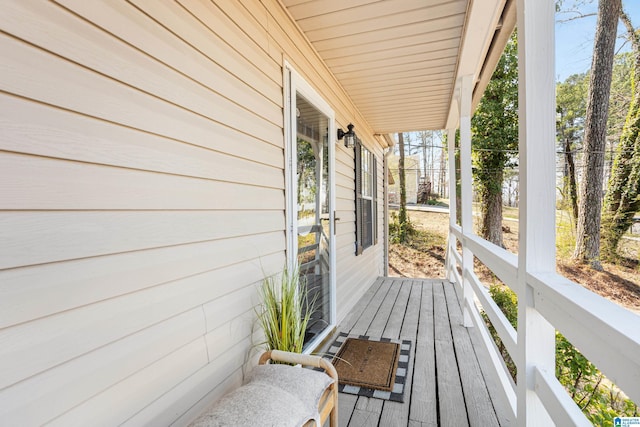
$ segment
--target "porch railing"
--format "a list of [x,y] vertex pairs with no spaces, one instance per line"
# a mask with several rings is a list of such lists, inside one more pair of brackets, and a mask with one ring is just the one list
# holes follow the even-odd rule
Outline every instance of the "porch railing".
[[[518,125],[518,159],[520,194],[519,252],[517,256],[482,239],[473,233],[472,204],[472,155],[471,130],[472,100],[477,88],[475,71],[470,68],[460,75],[448,126],[450,225],[447,265],[449,279],[461,287],[463,296],[464,325],[478,329],[491,356],[492,364],[516,426],[543,425],[591,425],[555,377],[555,330],[559,331],[587,358],[635,402],[640,402],[640,317],[557,274],[555,266],[556,161],[554,51],[555,2],[551,0],[516,0],[519,68]],[[474,256],[518,295],[518,328],[514,329],[496,305],[474,272]],[[485,312],[515,363],[517,370],[517,385],[513,381],[481,316],[480,307]],[[459,180],[460,207],[456,205],[457,184]],[[460,208],[460,226],[455,222]]]
[[[634,401],[640,401],[640,317],[560,275],[550,273],[540,274],[526,273],[526,288],[533,290],[527,295],[518,285],[518,261],[517,256],[473,234],[464,234],[459,226],[451,225],[448,247],[448,278],[463,289],[466,325],[478,328],[491,357],[492,364],[510,407],[511,415],[516,418],[518,399],[524,399],[513,381],[481,315],[481,309],[485,312],[517,366],[523,351],[536,352],[545,350],[534,346],[524,346],[524,337],[515,330],[493,300],[473,270],[473,256],[477,258],[518,295],[518,303],[523,303],[526,298],[530,298],[528,305],[534,309],[574,345],[615,384]],[[555,377],[555,373],[536,366],[534,371],[535,393],[556,425],[592,425]],[[457,249],[458,241],[463,249],[462,253]],[[462,256],[470,256],[471,260],[464,260]]]

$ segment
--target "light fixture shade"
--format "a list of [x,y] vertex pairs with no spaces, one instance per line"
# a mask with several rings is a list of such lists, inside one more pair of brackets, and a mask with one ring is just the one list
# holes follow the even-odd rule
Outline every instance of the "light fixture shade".
[[345,147],[352,147],[355,145],[355,141],[356,137],[354,130],[353,132],[354,125],[350,123],[347,127],[349,131],[345,132],[341,129],[338,129],[337,134],[338,140],[340,140],[344,139],[344,143]]
[[353,147],[355,144],[355,140],[354,135],[347,133],[344,138],[344,143],[346,147]]

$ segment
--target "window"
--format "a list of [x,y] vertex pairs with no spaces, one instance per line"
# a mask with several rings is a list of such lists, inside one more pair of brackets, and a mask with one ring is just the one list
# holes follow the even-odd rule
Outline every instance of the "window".
[[356,138],[355,152],[356,186],[355,190],[356,196],[356,255],[360,255],[365,249],[377,243],[377,202],[376,198],[377,192],[376,184],[377,178],[377,163],[374,154],[362,145],[360,140]]

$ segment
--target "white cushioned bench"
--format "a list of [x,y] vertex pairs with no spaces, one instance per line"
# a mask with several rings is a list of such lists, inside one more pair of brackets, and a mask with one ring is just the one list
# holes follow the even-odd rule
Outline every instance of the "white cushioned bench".
[[[273,426],[281,427],[322,426],[329,416],[331,427],[337,427],[337,396],[338,376],[332,364],[321,357],[273,350],[264,353],[260,358],[259,365],[252,370],[243,386],[224,396],[210,407],[193,422],[189,427],[226,427]],[[290,363],[320,368],[325,372],[282,364],[268,364],[269,361]]]

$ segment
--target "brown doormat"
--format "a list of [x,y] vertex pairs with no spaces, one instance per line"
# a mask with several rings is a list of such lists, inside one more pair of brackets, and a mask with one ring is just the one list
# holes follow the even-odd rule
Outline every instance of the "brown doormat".
[[347,338],[332,362],[337,370],[340,384],[344,384],[386,391],[392,391],[395,381],[396,370],[400,353],[400,344],[392,342],[373,341],[359,338]]

